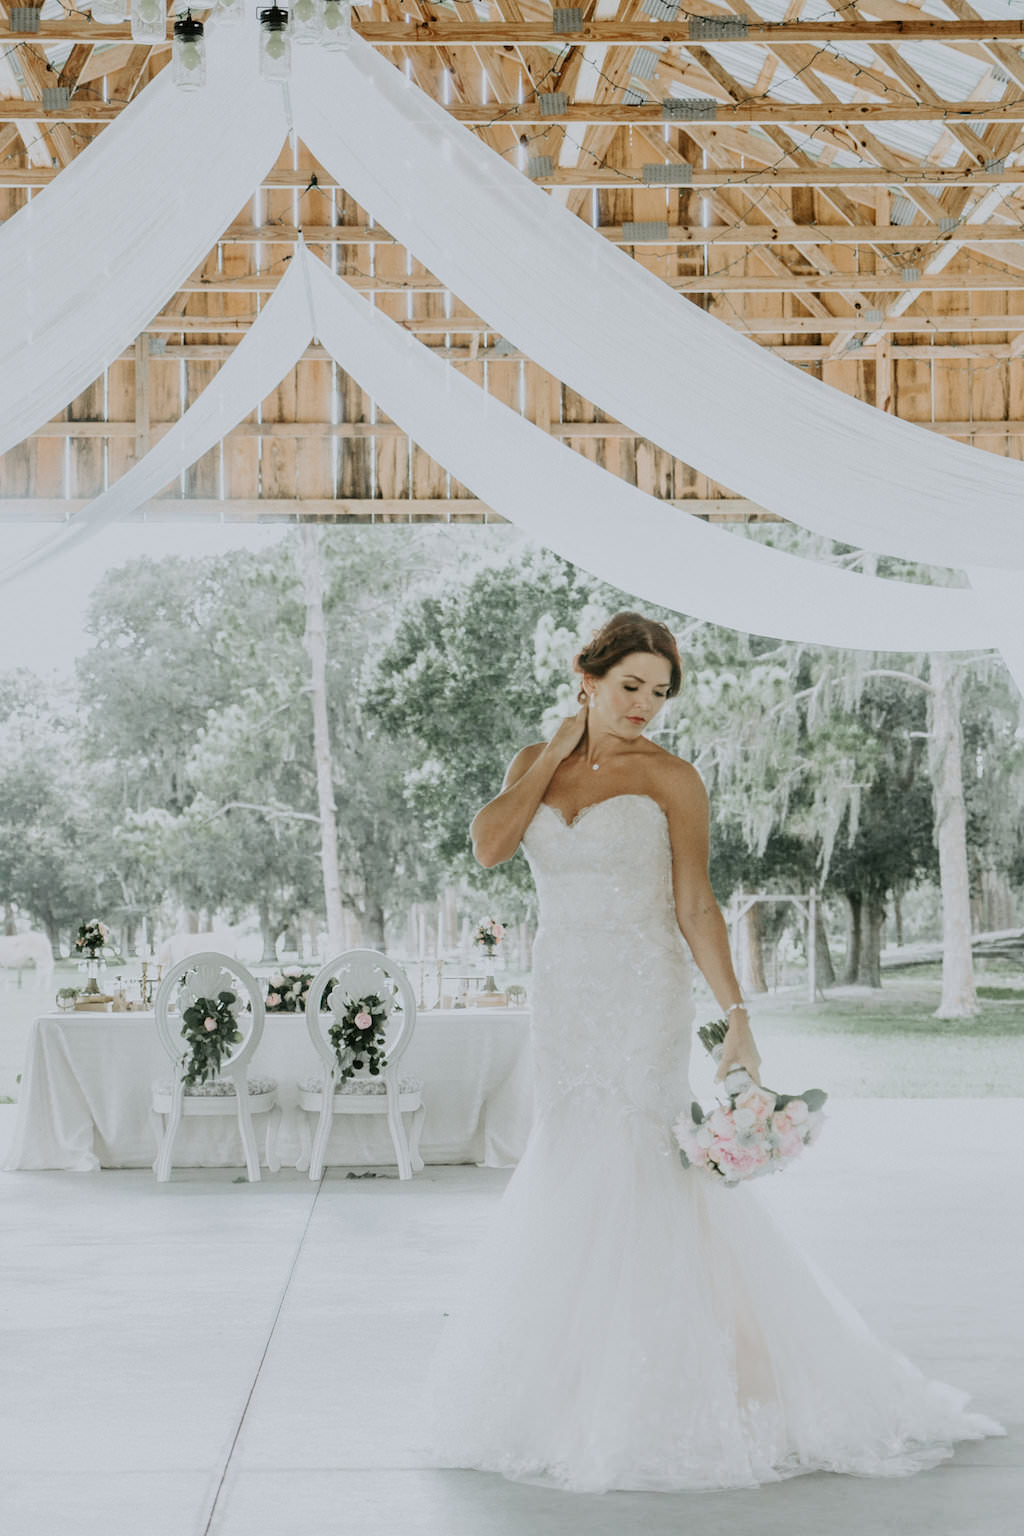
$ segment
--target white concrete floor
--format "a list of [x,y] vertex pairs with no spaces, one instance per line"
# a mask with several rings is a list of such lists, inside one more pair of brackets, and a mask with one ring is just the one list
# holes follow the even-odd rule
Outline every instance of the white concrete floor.
[[[759,1186],[765,1201],[883,1335],[931,1374],[972,1391],[975,1407],[1006,1423],[1010,1436],[960,1444],[950,1462],[907,1479],[874,1480],[815,1474],[759,1489],[715,1493],[573,1495],[509,1482],[487,1473],[423,1469],[416,1393],[457,1274],[508,1174],[469,1167],[432,1167],[405,1184],[387,1170],[357,1180],[333,1169],[319,1190],[291,1171],[249,1187],[230,1170],[179,1173],[163,1188],[144,1172],[0,1174],[3,1256],[0,1301],[0,1530],[7,1536],[481,1536],[560,1536],[563,1532],[718,1536],[985,1536],[1018,1531],[1024,1500],[1024,1318],[1021,1307],[1023,1100],[834,1100],[827,1134],[799,1167]],[[0,1151],[5,1144],[13,1111],[0,1111]]]

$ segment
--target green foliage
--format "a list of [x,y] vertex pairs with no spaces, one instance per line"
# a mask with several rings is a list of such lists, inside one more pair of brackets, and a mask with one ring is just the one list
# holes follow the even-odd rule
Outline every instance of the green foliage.
[[225,989],[215,999],[199,997],[183,1012],[181,1034],[190,1048],[183,1062],[184,1070],[182,1080],[186,1087],[205,1082],[217,1075],[232,1045],[240,1043],[244,1039],[236,1020],[241,1005],[237,993]]
[[371,1076],[379,1076],[386,1056],[385,1028],[390,1014],[401,1010],[402,1005],[396,1001],[393,987],[386,998],[379,993],[369,994],[356,999],[348,998],[340,1017],[329,1027],[328,1036],[336,1056],[339,1080],[346,1080],[365,1067]]

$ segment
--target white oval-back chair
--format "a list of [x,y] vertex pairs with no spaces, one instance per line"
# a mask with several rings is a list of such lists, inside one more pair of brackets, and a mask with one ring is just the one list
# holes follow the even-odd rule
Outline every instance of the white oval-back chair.
[[[308,1166],[310,1179],[317,1180],[322,1176],[334,1116],[340,1114],[386,1114],[401,1179],[407,1179],[425,1166],[418,1150],[424,1110],[421,1081],[399,1076],[400,1063],[414,1032],[417,1011],[414,991],[401,967],[377,950],[358,949],[345,952],[330,961],[316,974],[307,994],[306,1017],[310,1037],[324,1064],[324,1077],[299,1084],[303,1151],[297,1167]],[[371,1076],[365,1066],[344,1081],[328,1032],[342,1017],[350,1002],[375,993],[387,1000],[387,982],[395,983],[400,1010],[392,1006],[385,1028],[384,1060],[379,1076]],[[311,1137],[307,1112],[319,1114],[315,1132]],[[411,1135],[407,1136],[403,1116],[407,1111],[412,1113]],[[331,980],[335,982],[322,1012],[321,1007],[326,987]]]
[[[248,1064],[259,1043],[264,1025],[264,1000],[256,979],[241,962],[219,952],[207,951],[181,959],[163,977],[154,1002],[159,1041],[173,1064],[173,1079],[152,1084],[151,1112],[158,1148],[153,1168],[160,1183],[170,1178],[174,1144],[183,1116],[236,1115],[249,1181],[260,1180],[260,1160],[252,1118],[277,1109],[277,1083],[272,1079],[248,1077]],[[189,1051],[180,1031],[184,1012],[199,997],[215,998],[222,990],[232,990],[248,997],[249,1009],[238,1013],[238,1026],[243,1038],[224,1058],[216,1079],[186,1087],[181,1078]],[[270,1120],[267,1124],[267,1162],[272,1169],[281,1165],[271,1153]]]

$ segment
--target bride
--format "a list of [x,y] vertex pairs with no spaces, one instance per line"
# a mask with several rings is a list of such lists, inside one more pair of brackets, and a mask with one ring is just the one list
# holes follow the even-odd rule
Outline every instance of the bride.
[[663,625],[629,612],[615,615],[573,661],[582,679],[579,713],[562,722],[551,741],[524,747],[509,766],[503,791],[479,811],[471,827],[476,858],[487,868],[511,858],[522,844],[536,883],[541,911],[533,958],[531,1035],[536,1111],[528,1145],[503,1194],[431,1361],[428,1384],[431,1465],[492,1470],[513,1479],[577,1491],[711,1489],[754,1486],[817,1470],[883,1477],[913,1473],[952,1455],[952,1442],[1006,1433],[999,1423],[966,1409],[967,1393],[931,1379],[872,1333],[863,1319],[762,1207],[755,1188],[724,1186],[680,1161],[671,1125],[690,1100],[691,954],[730,1022],[718,1080],[737,1062],[758,1081],[760,1059],[731,962],[727,928],[708,881],[708,801],[698,771],[645,737],[644,731],[682,682],[675,639]]

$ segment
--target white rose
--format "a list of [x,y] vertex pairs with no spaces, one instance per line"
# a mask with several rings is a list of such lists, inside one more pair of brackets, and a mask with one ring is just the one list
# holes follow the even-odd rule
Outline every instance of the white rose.
[[750,1108],[736,1108],[733,1115],[733,1120],[737,1130],[744,1133],[752,1130],[756,1122],[756,1116]]

